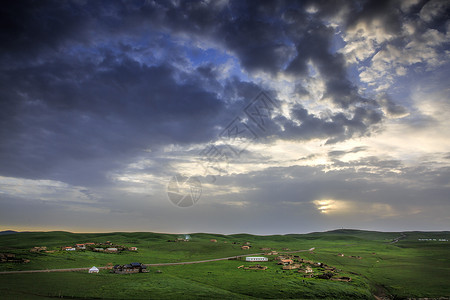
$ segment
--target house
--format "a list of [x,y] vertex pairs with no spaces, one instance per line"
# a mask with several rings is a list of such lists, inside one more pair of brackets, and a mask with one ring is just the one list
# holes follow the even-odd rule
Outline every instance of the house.
[[74,251],[77,249],[73,247],[64,247],[64,250],[69,251]]
[[250,245],[250,242],[245,242],[244,245]]
[[86,248],[85,244],[76,244],[75,246],[76,248],[81,250],[85,250]]
[[93,251],[100,252],[106,250],[103,248],[94,248]]
[[278,264],[280,265],[280,264],[284,265],[288,265],[293,264],[293,260],[291,259],[281,259]]
[[265,253],[265,255],[278,255],[278,252],[274,251],[270,251],[270,252]]
[[186,235],[179,236],[176,240],[178,242],[188,242],[191,238],[192,237],[188,234],[184,234]]
[[350,282],[351,280],[351,278],[349,277],[341,277],[337,278],[331,278],[331,280],[338,281]]
[[268,261],[268,258],[266,257],[246,257],[246,261],[253,261],[251,262],[258,261]]
[[9,253],[0,253],[0,262],[6,262],[15,260],[15,254]]
[[298,272],[301,273],[312,273],[313,271],[311,267],[307,266],[307,267],[303,269],[299,269]]
[[133,263],[122,265],[115,265],[113,268],[112,273],[121,274],[141,273],[143,273],[148,272],[147,268],[144,264],[136,262],[131,262]]
[[281,256],[277,256],[275,259],[275,260],[280,261],[284,259],[288,259],[289,257],[284,256],[280,255]]
[[256,265],[247,267],[243,267],[243,269],[248,270],[265,270],[269,267],[265,266],[262,266],[258,264]]
[[210,239],[210,243],[211,242],[217,243],[217,240],[215,239]]
[[118,252],[118,249],[116,248],[106,248],[105,251],[108,252],[112,252],[113,253]]
[[45,247],[37,247],[37,246],[32,248],[31,247],[30,252],[35,252],[46,251],[47,249],[47,247],[43,246]]
[[290,270],[297,269],[301,267],[301,264],[295,264],[291,265],[283,265],[282,269],[285,270]]
[[136,247],[130,247],[129,250],[132,251],[136,251],[139,249]]
[[248,250],[251,248],[249,246],[245,245],[240,247],[242,248],[240,249],[244,250]]

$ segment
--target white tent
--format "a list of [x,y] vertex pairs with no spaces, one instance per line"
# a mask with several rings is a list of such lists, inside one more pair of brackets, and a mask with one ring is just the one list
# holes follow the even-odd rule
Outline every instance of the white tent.
[[93,267],[89,269],[89,273],[98,273],[99,271],[99,269],[97,267],[93,266]]

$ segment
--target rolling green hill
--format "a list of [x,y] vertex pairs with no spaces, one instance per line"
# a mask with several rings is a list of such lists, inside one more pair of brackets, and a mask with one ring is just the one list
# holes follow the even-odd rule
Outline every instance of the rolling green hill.
[[[124,264],[136,261],[150,264],[194,261],[263,252],[260,248],[270,248],[278,252],[316,249],[295,254],[306,260],[322,263],[337,269],[334,278],[351,277],[350,283],[316,278],[306,278],[295,270],[284,270],[268,255],[269,261],[260,264],[267,266],[267,270],[246,270],[237,267],[256,265],[240,260],[226,260],[196,264],[149,267],[149,273],[124,275],[112,274],[106,269],[97,274],[89,274],[85,271],[81,272],[16,274],[0,274],[0,292],[2,299],[43,299],[51,297],[114,299],[142,299],[155,298],[164,299],[183,298],[258,299],[262,298],[319,299],[373,299],[374,295],[394,297],[398,299],[450,297],[450,242],[438,240],[450,240],[450,232],[380,232],[343,229],[320,233],[261,236],[245,234],[223,235],[207,233],[193,233],[189,242],[169,242],[177,239],[180,235],[148,232],[116,233],[26,232],[0,235],[0,253],[14,254],[18,258],[29,259],[30,263],[17,263],[5,262],[0,264],[0,271],[33,270],[103,266],[107,264]],[[61,251],[61,247],[87,242],[102,243],[107,241],[127,247],[136,246],[138,251],[124,251],[120,253],[104,253],[88,251]],[[30,252],[30,247],[45,246],[49,252]],[[321,267],[314,267],[314,275],[326,273]],[[242,250],[241,246],[248,241],[251,250]]]

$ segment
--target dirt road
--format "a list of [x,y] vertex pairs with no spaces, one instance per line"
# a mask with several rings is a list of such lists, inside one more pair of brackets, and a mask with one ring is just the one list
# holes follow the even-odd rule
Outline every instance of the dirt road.
[[399,242],[399,240],[406,238],[407,235],[403,233],[400,233],[402,234],[398,237],[394,239],[392,239],[394,240],[389,243],[392,244]]

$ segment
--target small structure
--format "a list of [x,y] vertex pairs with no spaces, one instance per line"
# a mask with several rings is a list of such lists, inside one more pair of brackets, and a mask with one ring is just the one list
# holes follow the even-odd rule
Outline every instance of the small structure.
[[250,241],[249,243],[248,241],[243,244],[245,245],[250,245]]
[[8,253],[0,253],[0,263],[29,263],[30,261],[29,259],[19,258],[14,255],[16,254]]
[[265,266],[262,266],[258,264],[258,265],[251,266],[247,267],[243,267],[243,269],[248,270],[265,270],[269,267]]
[[215,239],[210,239],[210,243],[211,242],[217,243],[217,240]]
[[113,253],[118,252],[118,249],[116,248],[105,248],[107,249],[104,251],[109,252]]
[[192,237],[188,234],[184,234],[186,235],[182,235],[178,237],[175,241],[180,242],[189,242],[189,241],[191,238]]
[[293,260],[291,259],[281,259],[279,263],[277,264],[288,265],[293,264]]
[[132,251],[136,251],[139,249],[136,247],[130,247],[129,250]]
[[93,266],[93,267],[89,269],[89,273],[99,273],[99,269],[97,267]]
[[268,261],[268,258],[266,257],[246,257],[246,261],[254,262],[257,261]]
[[85,244],[76,244],[76,246],[75,244],[76,248],[81,250],[85,250],[86,248]]
[[148,272],[147,267],[141,263],[135,262],[132,263],[123,265],[115,265],[113,268],[112,273],[121,274],[141,273],[143,273]]
[[94,248],[93,251],[97,252],[101,252],[105,250],[104,248]]
[[298,272],[301,273],[308,273],[306,274],[310,273],[313,273],[313,271],[311,267],[307,266],[307,267],[303,269],[299,269]]
[[344,254],[343,253],[339,253],[338,256],[343,257],[344,257]]
[[351,280],[351,278],[349,277],[341,277],[337,278],[331,278],[331,280],[336,281],[350,282]]
[[74,251],[77,249],[73,247],[64,247],[64,250],[67,251]]
[[242,248],[240,249],[244,250],[248,250],[251,248],[249,246],[245,245],[240,247]]
[[37,247],[37,246],[32,248],[31,247],[30,252],[35,252],[46,251],[47,249],[48,248],[44,246],[42,247]]
[[289,265],[283,265],[282,269],[285,270],[289,270],[298,269],[303,265],[301,264],[293,264]]

